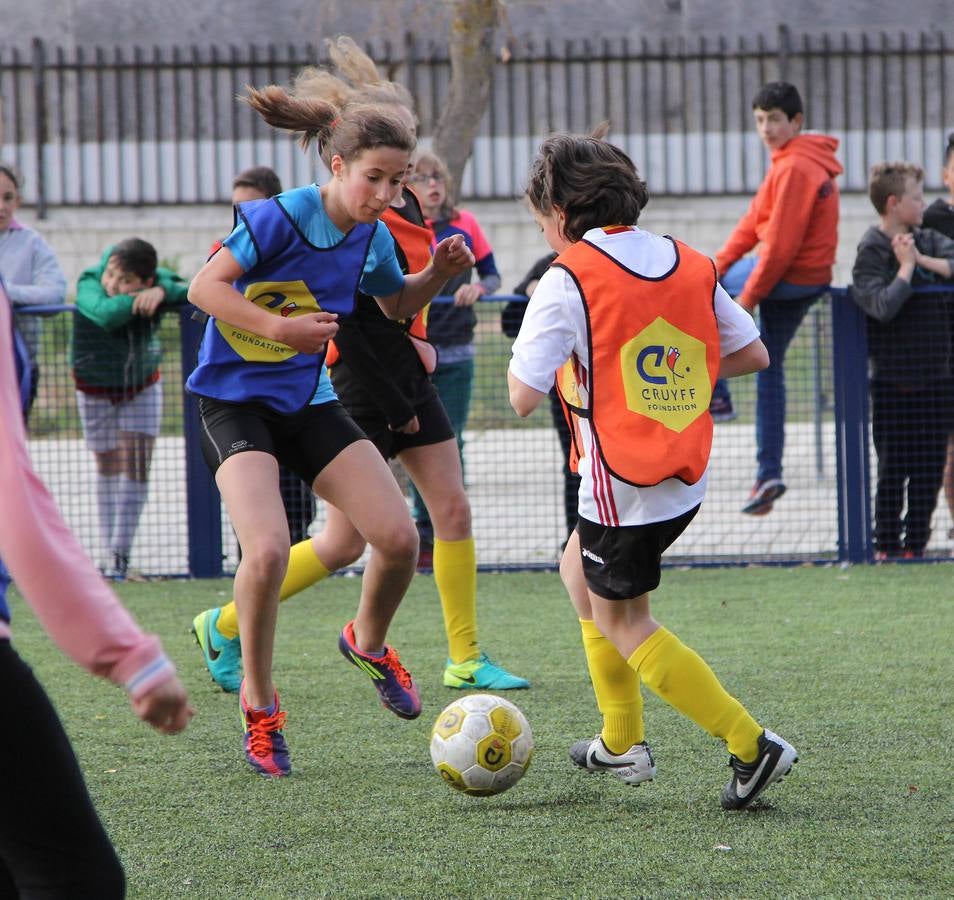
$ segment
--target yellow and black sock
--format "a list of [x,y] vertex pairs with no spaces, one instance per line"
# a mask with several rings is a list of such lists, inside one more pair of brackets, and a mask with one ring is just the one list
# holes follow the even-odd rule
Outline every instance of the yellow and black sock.
[[476,612],[476,560],[474,537],[456,541],[433,540],[433,572],[441,603],[448,645],[448,655],[454,664],[478,658],[480,652],[477,637]]
[[[282,602],[297,593],[327,577],[331,573],[316,555],[311,539],[306,539],[291,547],[286,575],[281,585],[279,598]],[[227,639],[233,639],[239,635],[239,624],[234,600],[221,607],[219,618],[216,623],[217,630]]]
[[643,707],[638,676],[612,643],[600,632],[593,621],[580,619],[582,639],[597,705],[603,718],[602,738],[608,749],[615,754],[622,754],[632,746],[644,740]]
[[754,761],[758,754],[758,738],[763,729],[752,717],[739,701],[727,693],[711,669],[700,656],[665,628],[660,628],[636,648],[627,662],[651,690],[676,709],[714,736],[724,740],[730,752],[744,762]]

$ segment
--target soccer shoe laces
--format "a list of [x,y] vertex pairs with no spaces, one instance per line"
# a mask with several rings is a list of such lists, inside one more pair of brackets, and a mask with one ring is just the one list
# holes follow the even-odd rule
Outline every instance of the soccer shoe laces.
[[271,735],[275,732],[283,729],[286,719],[286,712],[282,710],[252,721],[247,721],[249,740],[249,748],[256,757],[266,757],[273,749]]
[[402,664],[397,654],[393,648],[388,647],[384,657],[380,660],[381,664],[388,668],[397,679],[401,686],[406,689],[411,689],[412,685],[412,679],[410,674]]

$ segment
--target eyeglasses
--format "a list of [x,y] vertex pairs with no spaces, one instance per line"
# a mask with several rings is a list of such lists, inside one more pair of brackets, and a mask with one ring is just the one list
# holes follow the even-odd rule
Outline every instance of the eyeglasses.
[[425,184],[432,180],[439,184],[444,183],[445,179],[444,175],[441,173],[436,172],[432,173],[416,173],[410,177],[410,181],[415,184]]

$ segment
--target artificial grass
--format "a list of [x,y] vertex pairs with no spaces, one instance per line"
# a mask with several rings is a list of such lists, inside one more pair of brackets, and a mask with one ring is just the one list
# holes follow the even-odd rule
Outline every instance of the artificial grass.
[[237,701],[211,684],[187,629],[195,612],[228,599],[228,581],[122,584],[118,590],[145,627],[160,634],[189,689],[197,714],[188,731],[172,739],[156,735],[134,718],[117,688],[82,675],[55,651],[19,602],[15,612],[15,644],[46,685],[74,742],[98,808],[127,867],[130,897],[757,897],[950,897],[952,871],[954,718],[951,698],[952,566],[947,565],[667,571],[653,601],[656,616],[707,659],[728,688],[766,725],[793,742],[802,756],[792,773],[749,812],[726,814],[717,797],[729,775],[723,746],[645,691],[647,734],[659,766],[656,782],[637,788],[574,769],[566,756],[570,743],[599,729],[576,620],[555,574],[480,575],[481,642],[495,660],[533,681],[532,690],[509,694],[531,721],[537,750],[528,775],[508,793],[489,799],[466,798],[445,786],[429,764],[428,731],[441,708],[458,694],[439,685],[446,650],[433,579],[416,577],[390,633],[421,689],[425,713],[415,722],[402,722],[381,708],[367,679],[338,655],[337,629],[354,613],[359,579],[334,578],[282,606],[274,672],[286,709],[294,775],[280,782],[257,778],[243,761]]

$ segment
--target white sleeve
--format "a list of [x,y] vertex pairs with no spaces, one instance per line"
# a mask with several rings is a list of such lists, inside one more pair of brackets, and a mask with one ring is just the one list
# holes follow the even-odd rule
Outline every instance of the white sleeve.
[[555,373],[571,356],[577,337],[575,322],[577,317],[570,313],[572,303],[580,305],[582,301],[571,277],[563,268],[549,268],[541,278],[528,304],[518,336],[513,344],[510,370],[516,378],[530,387],[545,393],[553,386]]
[[715,292],[715,311],[720,338],[720,356],[724,357],[736,352],[747,346],[760,337],[760,333],[751,315],[747,312],[728,295],[721,285],[717,284]]

